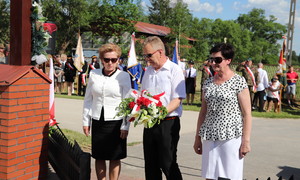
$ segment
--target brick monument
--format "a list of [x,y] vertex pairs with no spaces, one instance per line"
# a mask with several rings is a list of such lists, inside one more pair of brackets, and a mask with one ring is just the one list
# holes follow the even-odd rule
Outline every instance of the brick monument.
[[0,65],[0,180],[6,179],[10,180],[17,179],[47,179],[48,163],[48,135],[49,129],[48,125],[49,115],[49,85],[51,81],[46,74],[32,66],[30,66],[31,62],[31,24],[30,20],[31,10],[30,11],[32,0],[11,0],[11,16],[10,20],[11,24],[11,36],[9,65]]

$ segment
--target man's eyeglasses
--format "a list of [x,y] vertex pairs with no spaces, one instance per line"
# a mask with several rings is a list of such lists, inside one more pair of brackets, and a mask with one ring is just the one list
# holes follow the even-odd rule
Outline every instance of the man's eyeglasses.
[[219,64],[224,60],[226,60],[221,57],[211,57],[207,60],[211,62],[211,63],[216,62],[214,63]]
[[103,59],[105,63],[109,63],[110,60],[112,63],[116,63],[118,60],[118,58],[103,58]]
[[158,51],[160,50],[156,50],[155,52],[148,54],[144,54],[143,57],[144,59],[149,58],[150,58]]

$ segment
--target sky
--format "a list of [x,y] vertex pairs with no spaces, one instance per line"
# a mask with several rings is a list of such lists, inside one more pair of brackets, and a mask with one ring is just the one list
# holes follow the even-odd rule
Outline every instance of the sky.
[[[199,18],[199,19],[204,18],[216,19],[219,18],[223,20],[236,20],[240,14],[246,14],[254,8],[259,8],[265,10],[265,16],[269,18],[269,15],[273,15],[277,18],[277,22],[284,25],[288,24],[289,20],[289,16],[290,6],[291,0],[182,0],[187,4],[189,9],[193,16]],[[298,56],[300,53],[300,5],[298,0],[298,5],[296,1],[296,6],[294,26],[295,26],[294,31],[293,45],[292,45],[294,52],[295,50]],[[149,0],[144,0],[143,3],[145,7],[150,5]],[[279,43],[282,44],[283,40],[279,41]],[[175,1],[177,0],[170,0]]]

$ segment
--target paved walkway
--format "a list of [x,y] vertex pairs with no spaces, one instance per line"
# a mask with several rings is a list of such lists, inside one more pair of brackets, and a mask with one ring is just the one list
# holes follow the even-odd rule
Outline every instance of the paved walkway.
[[[253,118],[253,126],[251,144],[252,150],[245,159],[244,172],[244,178],[248,180],[255,180],[257,177],[260,180],[266,180],[269,176],[273,180],[277,180],[279,176],[283,176],[285,180],[293,174],[296,180],[300,180],[300,119],[275,119]],[[184,111],[181,121],[181,136],[178,147],[178,161],[184,180],[190,180],[201,179],[201,156],[195,154],[192,148],[194,140],[198,112],[188,111]],[[61,128],[71,129],[75,131],[82,132],[81,116],[83,101],[69,99],[55,98],[56,112],[56,116]],[[128,157],[122,161],[122,167],[120,180],[144,180],[144,172],[143,147],[141,143],[133,146],[128,146]],[[128,142],[142,142],[143,126],[134,127],[132,126],[129,133]],[[94,160],[92,160],[92,180],[96,179],[94,168]],[[49,176],[49,180],[58,180],[54,172]]]

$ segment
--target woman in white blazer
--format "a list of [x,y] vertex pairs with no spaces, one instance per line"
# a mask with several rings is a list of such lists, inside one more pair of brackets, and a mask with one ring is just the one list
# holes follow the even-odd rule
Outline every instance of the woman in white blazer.
[[91,129],[92,145],[92,156],[96,161],[95,166],[98,179],[106,179],[106,165],[105,161],[109,159],[109,180],[117,180],[120,174],[121,164],[120,159],[127,157],[126,143],[129,127],[129,122],[123,121],[123,117],[115,117],[117,113],[116,108],[131,88],[131,83],[129,74],[123,71],[118,70],[118,61],[121,55],[121,50],[119,46],[110,43],[102,46],[99,48],[101,62],[103,65],[103,69],[96,69],[91,71],[90,74],[85,96],[84,100],[83,117],[83,130],[85,135],[88,136]]

